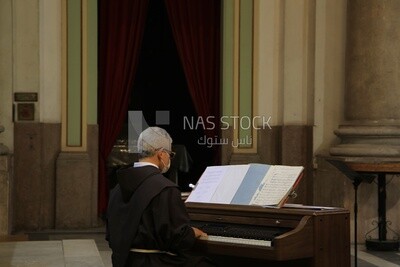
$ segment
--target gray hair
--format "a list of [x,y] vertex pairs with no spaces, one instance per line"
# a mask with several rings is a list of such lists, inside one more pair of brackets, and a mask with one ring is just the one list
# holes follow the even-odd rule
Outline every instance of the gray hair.
[[153,156],[157,150],[161,149],[165,149],[171,151],[172,138],[170,136],[167,131],[159,127],[149,127],[142,132],[139,136],[138,141],[139,159]]

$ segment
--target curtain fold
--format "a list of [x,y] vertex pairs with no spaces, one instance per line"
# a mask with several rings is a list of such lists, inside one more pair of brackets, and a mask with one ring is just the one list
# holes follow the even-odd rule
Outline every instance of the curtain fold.
[[206,119],[207,116],[214,116],[216,125],[213,129],[205,129],[205,135],[212,137],[220,135],[219,121],[220,117],[220,24],[221,2],[218,0],[165,0],[167,10],[177,48],[187,81],[191,97],[198,115]]
[[[214,117],[215,126],[211,129],[204,129],[205,135],[213,138],[220,135],[220,22],[221,4],[220,0],[165,0],[166,7],[177,48],[187,81],[190,94],[196,110],[197,114],[205,120],[210,116]],[[212,162],[217,166],[220,162],[220,146],[212,146],[212,151],[213,157]]]
[[105,214],[108,202],[108,182],[106,170],[107,159],[126,119],[130,97],[138,62],[147,13],[148,0],[99,0],[99,64],[98,113],[99,123],[99,161],[98,206],[99,215]]

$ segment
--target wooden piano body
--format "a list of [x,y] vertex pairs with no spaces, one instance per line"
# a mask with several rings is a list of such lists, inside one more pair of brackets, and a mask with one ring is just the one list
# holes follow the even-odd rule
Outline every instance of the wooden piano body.
[[195,245],[194,250],[207,255],[222,266],[252,266],[294,266],[299,267],[303,266],[322,267],[350,267],[350,224],[349,211],[342,208],[301,206],[277,208],[266,208],[258,206],[231,205],[200,203],[185,203],[192,221],[213,222],[241,225],[256,225],[268,227],[282,227],[289,230],[275,237],[271,247],[263,247],[251,245],[222,243],[205,240],[198,240]]

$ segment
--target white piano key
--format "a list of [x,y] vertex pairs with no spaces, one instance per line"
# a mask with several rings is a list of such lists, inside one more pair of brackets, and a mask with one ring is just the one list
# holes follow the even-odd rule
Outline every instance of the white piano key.
[[267,247],[271,247],[271,241],[265,240],[249,239],[233,237],[219,236],[211,235],[209,235],[205,237],[201,237],[200,239],[208,241],[218,242],[220,243],[239,244],[251,245],[258,246]]

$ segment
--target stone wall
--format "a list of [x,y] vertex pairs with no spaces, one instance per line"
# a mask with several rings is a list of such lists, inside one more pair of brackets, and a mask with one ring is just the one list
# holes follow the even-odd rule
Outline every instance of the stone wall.
[[15,189],[12,203],[13,217],[13,231],[31,231],[43,229],[66,228],[88,228],[98,226],[99,222],[97,214],[98,144],[98,125],[88,125],[88,146],[86,152],[61,152],[61,125],[46,123],[15,123],[14,179]]
[[0,235],[6,235],[10,234],[11,230],[10,220],[11,216],[10,202],[11,196],[11,183],[12,179],[11,156],[9,155],[0,155]]

